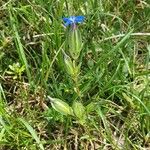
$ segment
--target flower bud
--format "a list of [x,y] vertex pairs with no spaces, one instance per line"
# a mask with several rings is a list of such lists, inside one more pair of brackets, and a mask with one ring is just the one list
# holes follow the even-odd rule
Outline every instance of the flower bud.
[[73,59],[76,59],[74,60],[78,59],[79,56],[82,48],[82,42],[81,35],[78,29],[76,28],[74,28],[70,30],[69,33],[68,40],[69,48],[69,52]]

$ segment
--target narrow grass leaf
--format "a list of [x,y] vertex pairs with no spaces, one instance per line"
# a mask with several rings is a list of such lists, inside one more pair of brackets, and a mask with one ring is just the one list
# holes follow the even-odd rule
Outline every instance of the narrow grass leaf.
[[132,97],[133,95],[133,99],[134,97],[136,101],[137,100],[144,108],[149,115],[150,115],[150,108],[149,108],[142,102],[140,98],[133,94],[128,92]]
[[9,12],[10,18],[10,20],[14,34],[15,38],[15,41],[18,53],[23,65],[25,66],[26,72],[28,77],[29,83],[31,81],[31,77],[28,64],[25,54],[22,44],[20,38],[16,25],[17,19],[15,19],[15,15],[13,15],[13,10],[10,6]]
[[120,52],[125,62],[125,64],[130,75],[132,74],[130,68],[128,61],[125,56],[121,49],[120,48]]
[[2,128],[0,134],[0,141],[2,141],[2,139],[4,136],[5,132],[5,128]]
[[2,116],[0,116],[0,123],[5,129],[6,126],[4,120],[3,121]]
[[0,99],[2,102],[2,96],[5,100],[6,99],[4,91],[1,84],[0,85]]
[[109,142],[110,140],[111,144],[115,147],[116,150],[118,148],[116,146],[118,145],[116,145],[112,136],[112,133],[110,129],[108,121],[107,122],[106,118],[103,113],[101,109],[101,108],[98,107],[97,111],[96,109],[97,113],[101,119],[103,123],[105,130],[107,134],[105,136],[106,140],[107,138]]
[[31,134],[32,136],[35,140],[39,146],[41,150],[44,150],[44,148],[38,136],[37,135],[36,131],[28,124],[29,123],[24,120],[25,119],[20,118],[19,119],[25,126]]

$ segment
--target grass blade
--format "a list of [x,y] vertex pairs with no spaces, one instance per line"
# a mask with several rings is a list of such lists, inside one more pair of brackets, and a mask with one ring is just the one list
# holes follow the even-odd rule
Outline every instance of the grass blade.
[[27,75],[29,82],[31,81],[31,77],[29,69],[29,67],[25,54],[22,44],[20,38],[16,25],[17,21],[17,18],[16,20],[14,13],[13,15],[13,10],[10,6],[9,12],[10,22],[11,23],[15,38],[15,42],[19,56],[20,59],[23,65],[25,65],[25,67]]
[[25,126],[31,134],[32,136],[35,140],[39,146],[41,150],[44,150],[44,148],[38,136],[37,135],[36,131],[28,124],[29,123],[24,120],[25,119],[20,118],[19,119]]

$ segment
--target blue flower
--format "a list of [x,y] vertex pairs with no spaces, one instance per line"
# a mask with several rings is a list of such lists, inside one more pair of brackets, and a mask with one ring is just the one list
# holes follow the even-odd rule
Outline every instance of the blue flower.
[[70,25],[73,26],[71,25],[75,26],[77,22],[78,23],[82,23],[84,21],[85,17],[83,16],[71,16],[67,18],[63,18],[63,21],[66,23],[63,25],[68,26]]

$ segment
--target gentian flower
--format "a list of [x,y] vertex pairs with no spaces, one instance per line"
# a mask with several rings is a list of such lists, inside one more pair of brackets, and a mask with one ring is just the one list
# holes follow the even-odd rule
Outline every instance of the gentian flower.
[[74,27],[76,26],[76,23],[82,23],[84,21],[85,17],[83,16],[71,16],[67,18],[63,18],[63,21],[66,23],[63,25],[68,26],[70,25]]
[[69,51],[69,52],[71,56],[74,60],[78,59],[78,58],[80,54],[80,52],[82,48],[83,44],[82,45],[82,40],[81,35],[79,30],[76,26],[77,23],[82,23],[84,21],[85,17],[83,16],[71,16],[67,18],[63,18],[63,21],[66,23],[63,25],[67,26],[71,26],[72,27],[68,30],[66,31],[68,32],[67,37],[66,44],[68,45]]

